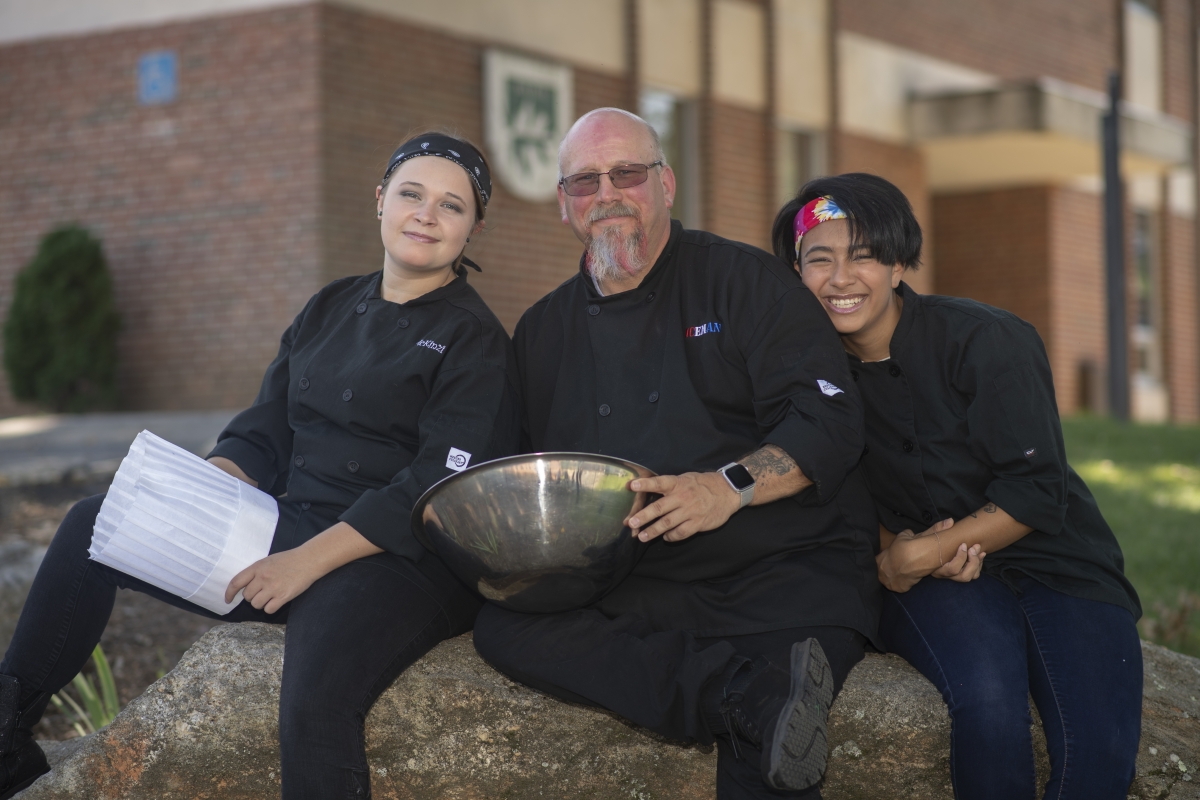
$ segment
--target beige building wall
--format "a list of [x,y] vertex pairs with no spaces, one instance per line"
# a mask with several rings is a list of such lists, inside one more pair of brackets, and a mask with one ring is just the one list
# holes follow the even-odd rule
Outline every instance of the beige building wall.
[[643,84],[668,91],[682,97],[695,97],[701,93],[701,69],[702,47],[700,25],[700,0],[638,0],[639,60],[640,77]]
[[767,106],[767,92],[765,52],[766,38],[766,20],[762,5],[744,0],[713,0],[712,10],[713,62],[713,95],[717,100],[759,111]]
[[808,130],[824,130],[829,124],[829,105],[828,0],[773,0],[773,39],[777,118],[783,126]]

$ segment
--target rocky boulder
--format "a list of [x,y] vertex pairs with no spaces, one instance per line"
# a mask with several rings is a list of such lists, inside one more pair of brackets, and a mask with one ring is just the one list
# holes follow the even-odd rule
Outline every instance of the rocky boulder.
[[[410,800],[497,798],[713,798],[716,754],[660,739],[603,712],[562,703],[511,682],[479,660],[468,635],[443,643],[407,672],[378,701],[367,721],[367,743],[374,796]],[[84,739],[46,746],[55,770],[19,796],[21,800],[61,798],[265,798],[279,795],[276,701],[283,656],[283,628],[247,623],[212,629],[187,653],[175,669],[126,707],[109,727]],[[831,759],[823,792],[829,800],[877,798],[949,798],[949,722],[944,705],[930,683],[896,657],[871,655],[854,670],[831,715]],[[1146,672],[1143,734],[1132,798],[1200,798],[1200,781],[1190,780],[1200,763],[1200,661],[1145,643]],[[1046,773],[1044,746],[1039,744],[1040,772]]]

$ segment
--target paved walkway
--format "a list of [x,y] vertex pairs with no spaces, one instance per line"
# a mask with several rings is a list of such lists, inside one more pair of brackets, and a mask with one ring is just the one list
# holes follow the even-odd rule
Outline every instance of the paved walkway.
[[136,435],[144,429],[202,456],[215,445],[216,437],[236,412],[231,410],[216,411],[156,412],[139,412],[69,415],[41,415],[0,419],[0,486],[24,485],[103,477],[114,473]]

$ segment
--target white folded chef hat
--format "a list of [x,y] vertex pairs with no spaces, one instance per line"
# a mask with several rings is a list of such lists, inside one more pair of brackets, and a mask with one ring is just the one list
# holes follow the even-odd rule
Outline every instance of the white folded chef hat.
[[224,616],[243,599],[240,591],[231,604],[224,601],[224,593],[231,579],[246,567],[268,555],[278,518],[278,504],[273,497],[237,479],[199,457],[147,431],[140,432],[120,466],[97,517],[89,553],[90,558]]

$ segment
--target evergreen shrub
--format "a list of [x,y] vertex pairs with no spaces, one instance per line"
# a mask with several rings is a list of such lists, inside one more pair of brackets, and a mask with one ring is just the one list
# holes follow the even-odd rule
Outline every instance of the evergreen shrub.
[[20,400],[32,402],[55,412],[75,412],[112,407],[115,401],[116,339],[121,323],[114,304],[112,284],[100,243],[83,227],[68,224],[52,231],[43,238],[34,259],[16,276],[14,296],[4,328],[4,365],[13,395]]

